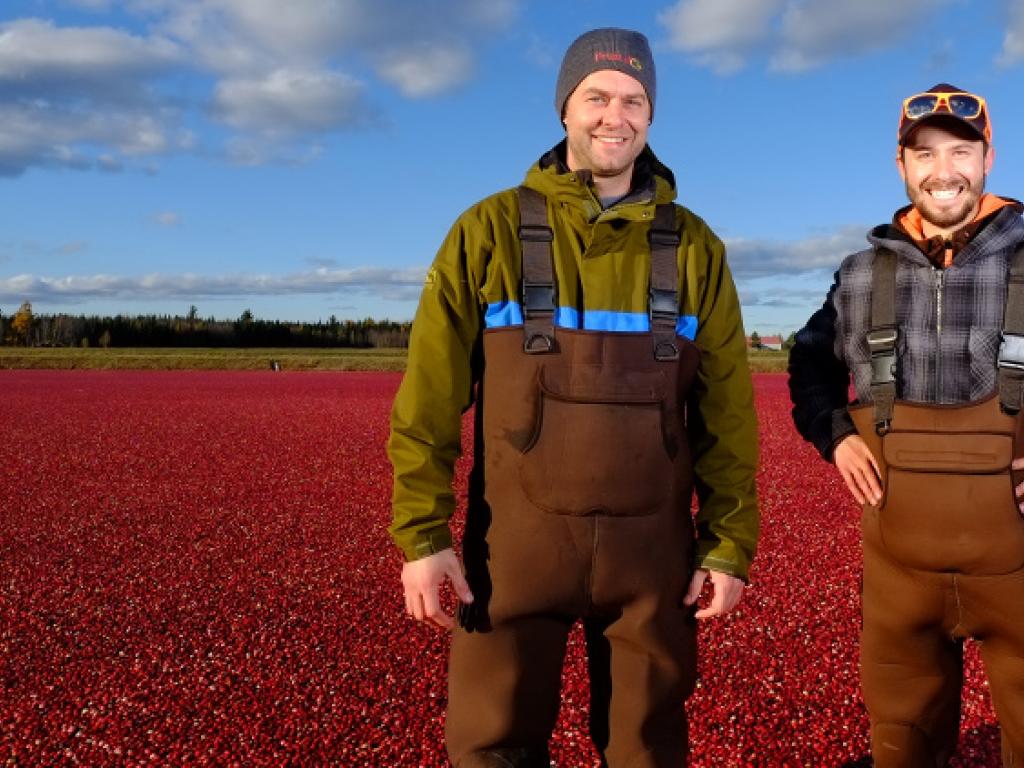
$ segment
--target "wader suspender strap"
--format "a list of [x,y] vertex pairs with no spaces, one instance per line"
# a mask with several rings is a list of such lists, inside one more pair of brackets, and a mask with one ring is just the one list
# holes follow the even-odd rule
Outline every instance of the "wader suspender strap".
[[520,225],[518,231],[522,252],[522,308],[524,320],[524,353],[539,354],[551,352],[554,348],[554,326],[555,290],[552,267],[552,250],[553,232],[548,223],[545,199],[543,195],[524,186],[519,186],[518,191],[520,214]]
[[886,249],[878,249],[875,254],[872,272],[871,327],[867,334],[867,341],[871,357],[872,374],[870,391],[874,405],[875,426],[877,434],[883,434],[889,430],[896,395],[895,373],[897,331],[895,315],[896,253]]
[[[518,189],[520,212],[519,236],[522,252],[522,306],[524,321],[524,351],[530,355],[554,351],[554,312],[556,300],[552,266],[552,250],[553,232],[548,223],[545,198],[540,193],[521,185]],[[651,251],[651,266],[649,311],[655,358],[660,361],[677,361],[679,354],[675,339],[678,314],[678,275],[677,252],[680,239],[675,227],[675,209],[672,204],[656,205],[655,217],[648,235]]]
[[651,252],[651,268],[649,305],[650,325],[653,337],[655,359],[659,361],[673,361],[678,359],[679,353],[676,341],[676,329],[678,314],[678,271],[677,250],[680,243],[680,238],[675,225],[675,209],[673,204],[656,205],[655,217],[648,235]]
[[1015,415],[1021,410],[1024,391],[1024,244],[1022,244],[1013,256],[1010,266],[1004,315],[1002,338],[998,355],[998,385],[1001,407],[1008,414]]

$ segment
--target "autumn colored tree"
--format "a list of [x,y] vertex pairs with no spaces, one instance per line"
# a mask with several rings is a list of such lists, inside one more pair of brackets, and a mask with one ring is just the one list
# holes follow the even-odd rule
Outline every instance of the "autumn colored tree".
[[29,336],[33,322],[33,315],[31,303],[25,300],[13,317],[11,323],[12,332],[16,340],[19,340],[27,345],[29,340]]

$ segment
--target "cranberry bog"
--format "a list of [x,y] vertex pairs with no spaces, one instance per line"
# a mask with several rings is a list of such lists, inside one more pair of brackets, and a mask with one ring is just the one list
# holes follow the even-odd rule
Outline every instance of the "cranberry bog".
[[[0,766],[122,766],[443,766],[446,636],[407,619],[399,591],[400,559],[387,537],[391,470],[385,454],[389,409],[400,375],[391,373],[0,371]],[[688,705],[694,766],[867,766],[867,722],[857,687],[859,513],[835,474],[793,431],[784,375],[756,376],[761,442],[762,541],[751,584],[735,613],[700,625],[700,682]],[[563,679],[563,708],[552,751],[557,765],[573,768],[598,764],[586,737],[587,685],[581,633],[572,634]],[[958,767],[998,766],[998,735],[978,656],[969,643]],[[463,459],[456,474],[461,499],[468,467]]]

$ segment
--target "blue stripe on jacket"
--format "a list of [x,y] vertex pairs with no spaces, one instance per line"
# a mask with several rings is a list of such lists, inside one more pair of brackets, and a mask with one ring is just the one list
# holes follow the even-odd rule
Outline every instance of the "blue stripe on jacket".
[[[625,312],[602,310],[585,310],[583,319],[582,328],[588,330],[614,332],[646,332],[650,330],[650,322],[647,313]],[[523,325],[523,316],[521,307],[518,302],[506,301],[489,304],[485,313],[485,328],[498,328]],[[581,327],[578,310],[570,307],[557,307],[554,316],[554,326],[564,328],[577,329]],[[694,341],[698,330],[698,323],[695,315],[680,315],[677,320],[676,335]]]

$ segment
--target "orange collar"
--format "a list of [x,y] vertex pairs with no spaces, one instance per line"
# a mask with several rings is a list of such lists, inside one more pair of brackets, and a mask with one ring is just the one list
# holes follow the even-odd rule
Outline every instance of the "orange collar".
[[973,219],[946,237],[937,235],[930,238],[925,236],[923,219],[916,207],[910,206],[895,217],[897,226],[913,239],[920,250],[937,266],[948,268],[952,263],[957,252],[967,244],[987,218],[1005,206],[1020,205],[1015,201],[1006,199],[987,193],[982,196],[977,213]]
[[[916,240],[922,241],[930,239],[924,233],[922,216],[916,207],[911,206],[900,218],[899,225]],[[986,193],[982,196],[976,216],[967,225],[984,219],[1001,208],[1013,203],[990,193]]]

